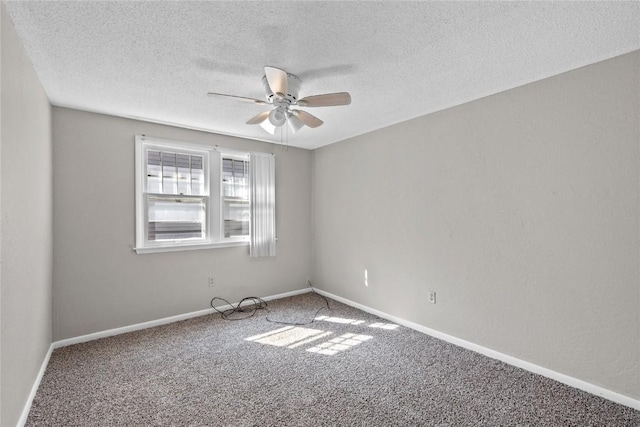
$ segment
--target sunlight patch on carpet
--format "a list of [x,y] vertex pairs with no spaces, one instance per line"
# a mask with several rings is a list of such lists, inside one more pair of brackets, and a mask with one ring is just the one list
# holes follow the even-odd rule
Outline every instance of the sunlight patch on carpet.
[[350,333],[346,333],[338,337],[332,338],[318,344],[314,343],[320,340],[327,339],[334,332],[307,328],[288,326],[244,339],[247,341],[287,348],[292,349],[309,344],[314,345],[306,350],[310,352],[327,355],[334,355],[349,349],[373,338],[374,336]]
[[396,324],[387,323],[383,323],[377,322],[379,323],[373,323],[368,327],[384,329],[389,330],[394,330],[398,328],[400,326]]
[[[321,316],[317,316],[315,320],[319,321],[323,321],[341,324],[360,325],[366,322],[363,320],[351,319],[347,318],[326,316],[325,314]],[[393,330],[398,329],[399,325],[391,323],[376,322],[369,325],[368,326],[373,328],[377,328],[389,330]]]
[[322,339],[332,334],[334,332],[326,332],[319,335],[313,336],[305,340],[301,341],[300,341],[289,346],[287,348],[291,349],[303,345],[308,344],[312,342],[317,340]]
[[347,333],[306,350],[310,352],[328,355],[334,355],[340,352],[345,351],[374,337],[367,335],[355,334],[351,333]]
[[287,347],[294,348],[296,343],[302,344],[303,341],[310,342],[309,339],[321,334],[326,334],[325,331],[299,327],[288,326],[277,330],[247,338],[246,341],[249,341],[281,347]]
[[321,321],[325,321],[334,323],[345,324],[359,325],[366,322],[363,320],[350,319],[338,317],[332,317],[324,315],[323,316],[319,316],[314,320]]

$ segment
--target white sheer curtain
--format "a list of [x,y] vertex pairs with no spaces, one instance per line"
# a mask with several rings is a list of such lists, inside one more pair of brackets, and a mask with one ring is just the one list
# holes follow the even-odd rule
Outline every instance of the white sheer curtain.
[[275,158],[273,154],[254,153],[250,153],[249,170],[250,194],[251,227],[250,240],[250,257],[255,257],[276,256],[276,248],[275,207]]

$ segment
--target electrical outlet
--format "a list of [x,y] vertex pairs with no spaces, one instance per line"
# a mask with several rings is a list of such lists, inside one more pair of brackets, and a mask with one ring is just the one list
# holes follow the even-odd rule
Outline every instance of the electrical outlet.
[[209,287],[215,287],[215,282],[213,277],[209,277],[208,282]]
[[434,291],[432,291],[428,293],[428,302],[434,304],[436,304],[436,292]]

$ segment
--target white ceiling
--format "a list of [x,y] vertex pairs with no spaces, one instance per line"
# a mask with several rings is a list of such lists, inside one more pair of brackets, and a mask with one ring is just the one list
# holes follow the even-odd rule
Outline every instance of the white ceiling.
[[267,107],[205,96],[210,91],[263,99],[264,91],[261,81],[265,64],[281,68],[302,78],[300,96],[345,91],[352,93],[352,105],[306,109],[326,122],[316,130],[306,127],[288,139],[291,146],[315,148],[619,55],[640,49],[640,2],[522,2],[193,2],[187,1],[173,2],[4,2],[52,104],[113,115],[136,118],[277,143],[281,135],[271,136],[258,126],[244,123]]

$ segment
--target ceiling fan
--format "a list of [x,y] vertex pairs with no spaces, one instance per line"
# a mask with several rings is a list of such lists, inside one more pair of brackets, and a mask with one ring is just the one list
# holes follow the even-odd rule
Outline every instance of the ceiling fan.
[[260,105],[270,105],[274,107],[270,110],[262,112],[248,120],[246,124],[258,124],[269,133],[275,134],[276,128],[286,125],[294,133],[306,125],[312,128],[322,125],[323,121],[308,112],[291,107],[321,107],[347,105],[351,103],[350,93],[343,92],[310,96],[299,99],[298,94],[301,82],[299,77],[276,67],[264,66],[265,74],[262,79],[266,94],[266,100],[209,92],[209,96],[230,98],[241,101],[253,103]]

